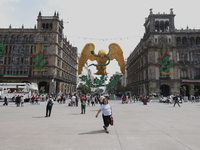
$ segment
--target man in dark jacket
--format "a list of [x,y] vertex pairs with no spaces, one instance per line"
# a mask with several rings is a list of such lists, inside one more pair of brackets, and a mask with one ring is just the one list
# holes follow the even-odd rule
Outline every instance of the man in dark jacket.
[[178,96],[177,94],[174,98],[174,104],[173,106],[174,108],[177,103],[180,108],[178,97]]
[[4,105],[8,106],[7,97],[5,95],[3,107]]
[[18,108],[20,105],[20,97],[19,94],[16,98],[16,103]]
[[50,117],[53,104],[54,104],[53,97],[52,99],[51,95],[47,101],[46,112],[46,116],[44,117]]

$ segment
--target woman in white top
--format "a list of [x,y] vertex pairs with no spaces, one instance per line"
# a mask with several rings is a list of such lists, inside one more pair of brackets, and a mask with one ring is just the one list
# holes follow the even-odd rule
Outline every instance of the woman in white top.
[[104,98],[102,102],[102,104],[99,110],[96,115],[96,119],[97,118],[99,113],[102,111],[102,113],[104,124],[103,128],[106,130],[106,133],[110,133],[108,131],[108,127],[110,123],[110,118],[112,114],[112,109],[109,103],[108,104],[108,100]]

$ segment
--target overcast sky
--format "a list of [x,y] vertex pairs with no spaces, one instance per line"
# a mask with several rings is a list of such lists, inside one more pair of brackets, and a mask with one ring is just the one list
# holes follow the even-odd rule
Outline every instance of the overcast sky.
[[[108,53],[108,47],[110,43],[118,43],[124,52],[125,59],[129,56],[143,36],[145,30],[143,25],[146,17],[148,17],[150,8],[152,8],[154,14],[161,13],[170,13],[170,8],[172,8],[175,15],[175,27],[178,29],[186,27],[200,29],[199,8],[200,0],[181,1],[169,0],[165,1],[157,0],[141,0],[137,1],[131,0],[0,0],[0,28],[8,28],[11,23],[12,28],[20,28],[23,23],[25,28],[33,28],[37,21],[36,21],[39,11],[45,16],[53,16],[55,11],[59,11],[60,19],[64,19],[64,33],[65,35],[72,45],[78,48],[78,53],[80,53],[85,44],[91,42],[95,44],[95,51],[97,54],[99,50],[104,49]],[[106,71],[111,75],[120,69],[116,61],[112,61]],[[95,66],[91,66],[92,73],[96,72]]]

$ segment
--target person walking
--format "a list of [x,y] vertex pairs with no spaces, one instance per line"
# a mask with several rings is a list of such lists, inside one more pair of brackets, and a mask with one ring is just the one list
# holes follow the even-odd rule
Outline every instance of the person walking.
[[45,118],[46,117],[50,117],[52,108],[54,104],[53,98],[50,96],[48,100],[47,98],[46,114]]
[[102,104],[103,100],[105,97],[104,98],[103,94],[101,94],[100,99],[100,106]]
[[64,96],[63,94],[63,104],[65,104],[66,98],[65,94]]
[[76,99],[76,107],[78,107],[78,97],[79,96],[75,95]]
[[19,94],[16,98],[16,103],[18,108],[20,105],[20,97]]
[[174,98],[174,104],[173,106],[174,108],[177,103],[180,108],[179,99],[178,101],[178,97],[177,94]]
[[35,96],[34,98],[34,94],[31,99],[31,103],[34,104]]
[[7,97],[5,95],[3,107],[4,106],[6,105],[7,107],[8,105]]
[[114,97],[114,100],[116,100],[116,98],[115,93],[113,97]]
[[24,96],[21,96],[21,107],[24,107],[24,104],[23,106],[24,102]]
[[102,111],[102,115],[104,123],[104,126],[103,127],[106,131],[106,133],[109,133],[108,129],[110,122],[110,118],[112,115],[112,109],[109,103],[108,104],[108,100],[105,98],[104,98],[101,106],[100,107],[99,111],[97,112],[96,117],[96,119],[101,111]]
[[192,99],[191,102],[194,103],[195,103],[195,98],[192,94],[191,99]]
[[90,106],[90,96],[88,94],[86,97],[88,106]]
[[93,95],[91,102],[92,106],[95,106],[95,97]]
[[84,114],[85,114],[86,99],[84,94],[83,94],[80,100],[81,102],[81,114],[85,113]]
[[74,94],[71,99],[71,102],[72,106],[75,106],[76,96],[76,94]]
[[125,104],[125,97],[127,96],[123,95],[122,98],[122,104]]

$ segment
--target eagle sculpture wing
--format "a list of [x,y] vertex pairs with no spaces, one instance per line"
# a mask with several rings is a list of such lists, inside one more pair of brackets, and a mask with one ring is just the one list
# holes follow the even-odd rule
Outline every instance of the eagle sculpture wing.
[[118,62],[119,67],[120,65],[120,69],[123,74],[125,74],[125,64],[123,54],[123,52],[120,46],[116,43],[111,43],[109,46],[109,53],[107,54],[111,60],[116,59]]
[[[96,57],[91,54],[91,51],[94,51],[95,47],[93,43],[89,43],[87,44],[86,44],[81,53],[78,63],[78,74],[80,75],[82,71],[84,66],[85,66],[85,62],[86,63],[88,59],[92,61],[97,60],[97,57]],[[95,52],[94,54],[96,55]]]

